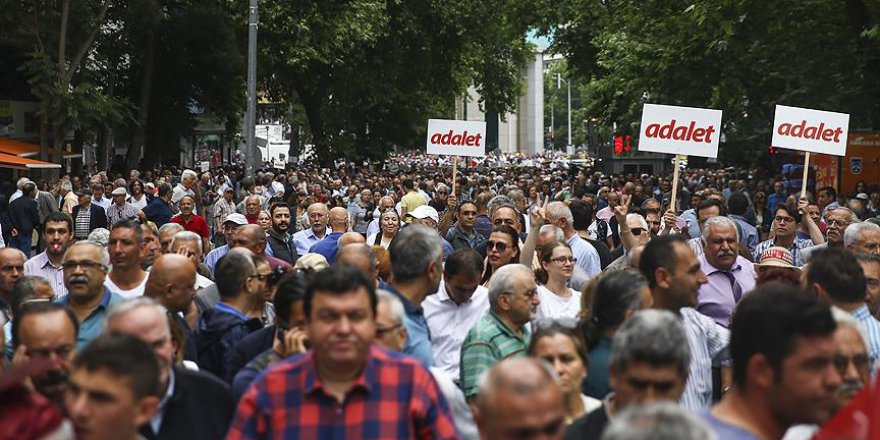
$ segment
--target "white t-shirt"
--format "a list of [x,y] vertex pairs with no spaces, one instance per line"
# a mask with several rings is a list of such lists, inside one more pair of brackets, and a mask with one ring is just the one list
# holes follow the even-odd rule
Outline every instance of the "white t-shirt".
[[570,297],[560,297],[542,285],[537,287],[537,293],[541,303],[537,306],[536,319],[550,319],[567,318],[576,319],[580,311],[581,292],[568,288],[571,293]]
[[108,275],[105,279],[104,285],[111,291],[127,299],[132,298],[143,296],[147,279],[149,278],[149,274],[146,274],[143,279],[142,282],[132,289],[128,290],[123,290],[116,285],[111,279]]

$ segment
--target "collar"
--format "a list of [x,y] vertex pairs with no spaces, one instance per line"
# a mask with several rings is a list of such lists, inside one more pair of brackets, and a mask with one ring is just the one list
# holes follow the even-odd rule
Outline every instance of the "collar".
[[699,258],[702,270],[707,276],[717,272],[728,272],[733,273],[742,270],[742,266],[740,260],[743,257],[737,256],[735,261],[733,265],[729,271],[724,271],[717,268],[712,265],[708,260],[704,254]]
[[858,319],[862,320],[871,317],[871,315],[867,305],[863,305],[858,308],[852,311],[851,314],[852,315]]
[[175,384],[175,372],[173,366],[169,373],[168,384],[166,388],[166,391],[159,403],[159,413],[163,413],[165,410],[168,402],[174,394]]
[[[103,296],[101,300],[95,310],[102,308],[107,308],[112,297],[112,293],[109,288],[105,287]],[[56,302],[64,305],[68,305],[70,300],[71,295],[69,294],[56,300]]]
[[[382,351],[374,345],[369,348],[364,365],[360,373],[353,381],[349,388],[345,393],[346,397],[357,388],[369,394],[372,388],[370,384],[378,383],[377,371],[377,365],[380,356],[384,358]],[[316,362],[313,351],[309,351],[304,356],[308,357],[304,360],[306,369],[305,386],[306,394],[323,393],[323,385],[321,380],[317,373]]]
[[518,336],[514,330],[507,326],[507,325],[498,315],[495,311],[490,308],[487,314],[501,330],[504,333],[508,336],[523,340],[525,339],[525,336],[529,334],[529,329],[527,323],[520,327],[524,336]]
[[48,257],[46,251],[44,251],[33,258],[38,262],[40,269],[44,269],[48,266],[54,268],[52,269],[60,270],[63,268],[60,266],[55,266]]
[[239,310],[224,302],[220,300],[215,307],[216,310],[232,314],[240,318],[245,321],[252,319]]
[[387,284],[386,290],[392,293],[400,299],[404,306],[405,311],[407,315],[422,314],[422,308],[416,305],[398,291],[392,284]]

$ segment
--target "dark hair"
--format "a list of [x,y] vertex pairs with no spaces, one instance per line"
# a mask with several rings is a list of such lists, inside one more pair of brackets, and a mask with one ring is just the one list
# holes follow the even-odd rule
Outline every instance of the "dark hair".
[[601,275],[593,290],[589,308],[589,313],[580,324],[587,350],[591,350],[597,346],[605,331],[617,329],[625,320],[627,311],[634,312],[641,308],[641,291],[647,284],[645,277],[637,271],[629,269],[611,272]]
[[727,202],[730,214],[744,216],[747,212],[749,207],[749,203],[748,198],[743,194],[738,192],[731,195]]
[[[543,244],[540,249],[540,256],[541,254],[540,262],[550,264],[553,250],[557,247],[563,246],[571,250],[571,247],[565,242],[560,242],[552,240]],[[535,275],[536,281],[540,284],[546,284],[549,279],[549,275],[542,265],[540,268],[535,270]]]
[[228,253],[219,259],[215,267],[214,276],[220,297],[224,299],[233,299],[238,297],[243,291],[246,280],[254,274],[255,270],[253,261],[250,256],[236,252]]
[[144,184],[140,180],[136,178],[131,180],[128,185],[128,190],[130,194],[134,194],[134,189],[135,184],[139,184],[141,188],[141,191],[143,194],[144,190]]
[[769,283],[759,287],[743,298],[732,318],[730,330],[730,352],[733,363],[733,378],[735,382],[742,385],[746,384],[746,369],[750,358],[758,353],[767,358],[775,373],[777,382],[782,380],[781,373],[783,360],[793,351],[796,337],[808,337],[831,336],[837,327],[830,310],[815,297],[796,287],[779,283]]
[[136,240],[139,244],[143,243],[143,231],[141,227],[141,223],[135,219],[121,219],[112,225],[110,231],[122,228],[129,229],[133,230],[135,235]]
[[[492,233],[502,233],[506,235],[510,238],[513,248],[515,252],[508,264],[518,263],[520,258],[519,237],[515,229],[507,225],[502,224],[493,227],[490,234],[486,241],[487,243]],[[491,266],[487,263],[485,268],[483,277],[480,283],[486,283],[491,277],[493,271]],[[487,249],[487,256],[488,254],[488,247]]]
[[140,339],[136,337],[124,334],[108,334],[99,336],[88,344],[76,357],[73,362],[73,370],[82,368],[91,372],[105,370],[115,376],[125,378],[136,400],[149,396],[159,396],[159,381],[160,369],[158,361],[152,348]]
[[460,274],[464,274],[468,276],[479,277],[483,271],[483,259],[480,254],[473,250],[468,248],[464,248],[453,252],[447,258],[444,267],[444,276],[447,280]]
[[655,276],[656,269],[661,267],[673,272],[678,262],[674,244],[677,242],[683,245],[687,246],[687,242],[681,236],[675,235],[653,237],[645,247],[641,255],[639,263],[639,271],[644,275],[648,282],[649,288],[655,288],[657,284],[656,275]]
[[413,179],[405,179],[403,183],[404,188],[409,189],[407,190],[414,189],[414,183]]
[[269,209],[270,216],[274,217],[274,213],[276,209],[283,208],[290,210],[290,208],[286,203],[276,202],[271,205]]
[[59,312],[63,313],[68,319],[73,327],[74,331],[74,339],[78,338],[79,330],[79,323],[77,318],[72,310],[60,304],[46,301],[47,302],[32,302],[21,304],[20,308],[15,312],[12,324],[11,338],[13,347],[17,348],[20,342],[20,327],[25,317]]
[[795,207],[786,203],[779,203],[776,208],[773,214],[776,216],[780,210],[784,210],[787,214],[794,218],[796,223],[799,224],[801,223],[802,216]]
[[835,189],[831,186],[827,186],[820,188],[818,192],[821,194],[823,192],[827,193],[830,197],[836,199],[837,195],[837,193]]
[[573,222],[573,226],[575,230],[580,231],[587,230],[590,225],[592,217],[592,209],[591,205],[579,199],[573,198],[566,202],[572,214]]
[[42,225],[44,230],[48,222],[64,222],[67,224],[69,233],[72,234],[74,233],[74,225],[71,216],[65,213],[61,212],[51,212],[45,219]]
[[24,275],[13,283],[11,291],[11,298],[9,302],[10,309],[13,317],[17,316],[22,305],[35,297],[35,286],[41,284],[52,288],[50,282],[45,278],[41,276],[29,275]]
[[289,324],[291,319],[290,312],[292,304],[304,300],[309,281],[309,277],[306,273],[298,271],[291,271],[284,274],[279,283],[273,300],[276,312],[276,319]]
[[168,182],[164,182],[158,186],[158,191],[157,193],[158,197],[162,198],[172,191],[172,187]]
[[475,202],[468,200],[464,201],[463,201],[458,205],[457,209],[457,213],[460,213],[462,208],[466,205],[470,204],[471,205],[478,209],[478,208]]
[[576,352],[586,368],[589,364],[586,347],[584,341],[578,333],[575,327],[567,325],[556,320],[553,320],[546,323],[537,322],[536,329],[532,335],[530,343],[527,350],[528,355],[534,357],[538,342],[543,338],[550,337],[560,334],[569,338],[574,346]]
[[726,216],[727,214],[725,206],[718,200],[709,198],[701,201],[696,211],[697,218],[699,218],[700,211],[713,207],[717,207],[719,210],[719,216]]
[[800,272],[786,268],[774,268],[764,268],[758,272],[758,275],[755,283],[757,287],[767,283],[773,282],[786,284],[797,287],[800,287]]
[[807,278],[810,288],[815,284],[819,284],[833,301],[846,303],[858,303],[864,301],[867,282],[864,273],[855,256],[851,253],[843,249],[833,247],[829,247],[812,255],[807,274]]
[[374,283],[370,282],[362,271],[353,267],[344,264],[329,267],[317,273],[310,281],[307,288],[304,303],[304,312],[309,320],[311,317],[311,310],[313,301],[316,294],[323,294],[338,295],[356,291],[362,288],[366,289],[369,298],[370,306],[374,317],[376,313],[377,299]]

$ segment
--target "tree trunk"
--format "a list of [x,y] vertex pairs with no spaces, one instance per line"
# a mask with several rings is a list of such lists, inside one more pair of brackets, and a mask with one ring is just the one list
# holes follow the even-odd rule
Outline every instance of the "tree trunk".
[[312,94],[302,88],[298,88],[297,91],[305,111],[312,136],[315,155],[322,167],[328,167],[332,166],[333,160],[333,154],[321,114],[321,107],[320,100],[315,97],[320,96],[318,93]]
[[148,122],[151,91],[155,51],[155,34],[150,31],[143,63],[143,73],[138,114],[133,140],[127,152],[126,163],[127,170],[137,169],[145,146],[147,122]]

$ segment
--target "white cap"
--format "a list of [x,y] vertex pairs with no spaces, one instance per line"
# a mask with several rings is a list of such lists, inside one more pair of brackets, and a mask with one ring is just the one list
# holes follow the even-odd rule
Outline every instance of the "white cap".
[[411,212],[407,213],[407,215],[418,219],[430,218],[439,223],[439,215],[435,208],[428,205],[421,205],[416,208]]

